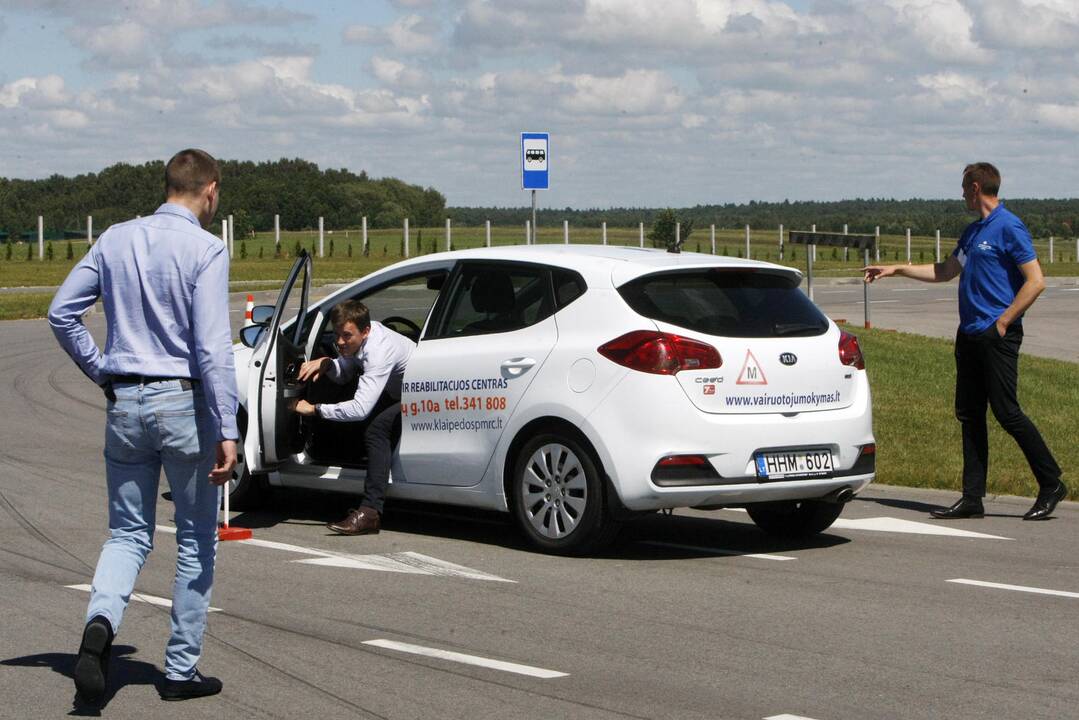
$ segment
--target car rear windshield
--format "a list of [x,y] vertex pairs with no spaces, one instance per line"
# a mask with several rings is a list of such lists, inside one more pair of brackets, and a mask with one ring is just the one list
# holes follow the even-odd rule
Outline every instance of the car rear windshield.
[[752,270],[709,269],[657,273],[638,278],[620,287],[618,292],[634,311],[645,317],[695,331],[717,336],[762,338],[792,336],[811,336],[823,334],[828,326],[826,318],[797,286],[798,278],[794,275]]

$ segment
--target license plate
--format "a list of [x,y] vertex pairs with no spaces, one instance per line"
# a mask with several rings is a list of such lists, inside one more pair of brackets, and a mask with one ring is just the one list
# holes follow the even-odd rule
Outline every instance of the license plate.
[[831,452],[826,449],[810,449],[806,450],[774,451],[758,453],[755,457],[757,476],[762,479],[776,480],[827,475],[833,471],[833,461]]

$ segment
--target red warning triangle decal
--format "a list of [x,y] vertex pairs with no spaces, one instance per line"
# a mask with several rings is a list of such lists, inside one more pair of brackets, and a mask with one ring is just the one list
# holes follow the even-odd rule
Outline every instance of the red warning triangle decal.
[[767,381],[763,372],[757,360],[751,351],[747,350],[744,363],[737,380],[735,384],[746,385],[767,385]]

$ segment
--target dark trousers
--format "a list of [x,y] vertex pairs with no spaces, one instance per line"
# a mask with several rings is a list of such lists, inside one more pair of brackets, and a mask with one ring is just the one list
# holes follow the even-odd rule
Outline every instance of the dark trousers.
[[391,467],[393,447],[395,439],[400,433],[401,409],[399,401],[393,401],[381,409],[376,409],[374,416],[366,428],[364,438],[367,454],[367,476],[362,504],[382,513]]
[[1026,458],[1042,492],[1056,488],[1061,474],[1061,470],[1036,427],[1020,408],[1017,397],[1018,360],[1023,331],[1021,325],[1011,325],[1002,339],[994,325],[980,335],[957,334],[955,348],[957,376],[955,402],[956,416],[962,426],[963,460],[963,493],[965,497],[980,498],[985,495],[989,452],[986,410],[988,405],[999,423],[1015,440]]

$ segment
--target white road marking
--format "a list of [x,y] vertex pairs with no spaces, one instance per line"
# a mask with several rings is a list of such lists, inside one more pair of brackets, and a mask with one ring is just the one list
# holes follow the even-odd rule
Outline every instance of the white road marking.
[[1079,292],[1079,288],[1056,288],[1053,290],[1060,292]]
[[877,517],[861,519],[848,519],[840,518],[836,520],[832,527],[846,529],[886,532],[991,539],[998,539],[1009,540],[1009,538],[959,529],[942,523],[925,523],[889,517]]
[[[515,581],[415,552],[403,552],[363,555],[330,551],[267,540],[252,538],[234,543],[282,551],[315,556],[315,558],[293,561],[313,565],[446,577],[455,577],[478,580],[513,583]],[[175,533],[175,527],[158,525],[157,531]]]
[[[142,593],[134,593],[130,596],[132,600],[138,601],[166,608],[172,608],[172,600]],[[67,585],[66,588],[88,592],[92,590],[91,584],[77,584],[75,585]],[[209,612],[220,612],[220,608],[209,607]]]
[[804,716],[800,716],[791,714],[781,714],[764,718],[764,720],[813,720],[815,719]]
[[748,553],[737,550],[672,543],[656,541],[638,541],[639,544],[687,550],[703,553],[731,556],[736,556],[779,561],[796,560],[797,558],[792,556],[758,553]]
[[959,578],[947,580],[947,582],[976,586],[1046,595],[1079,599],[1079,592],[1071,592],[1025,586],[1012,585]]
[[816,290],[815,293],[820,295],[837,294],[852,294],[860,291],[854,290]]
[[893,292],[925,292],[928,291],[924,288],[893,288],[888,291]]
[[509,662],[495,660],[479,656],[471,655],[406,643],[402,643],[383,639],[364,641],[363,644],[413,654],[476,666],[544,679],[549,679],[568,676],[566,673]]

